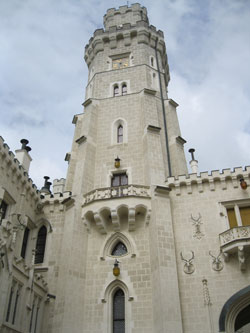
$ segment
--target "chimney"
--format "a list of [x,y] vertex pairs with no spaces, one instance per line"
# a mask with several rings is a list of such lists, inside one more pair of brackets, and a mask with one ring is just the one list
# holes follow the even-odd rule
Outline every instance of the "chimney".
[[189,151],[191,154],[191,161],[189,162],[190,164],[190,168],[191,166],[192,173],[196,173],[197,175],[198,171],[198,162],[199,161],[195,160],[194,155],[195,149],[191,148],[190,147]]
[[29,141],[25,139],[21,139],[23,140],[20,140],[21,144],[22,144],[21,149],[19,149],[15,151],[16,155],[16,157],[27,173],[29,172],[30,163],[32,160],[31,155],[30,157],[29,153],[31,150],[32,149],[28,146],[26,145],[30,142]]
[[48,181],[50,177],[46,176],[44,176],[45,182],[44,181],[44,186],[42,187],[40,192],[44,194],[51,194],[50,188],[51,184],[51,182],[48,182]]

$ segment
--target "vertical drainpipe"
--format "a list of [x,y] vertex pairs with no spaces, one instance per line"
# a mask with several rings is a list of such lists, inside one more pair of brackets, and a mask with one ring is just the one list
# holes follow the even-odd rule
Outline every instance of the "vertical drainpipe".
[[156,37],[155,50],[156,59],[158,75],[159,79],[160,91],[162,107],[163,114],[164,126],[165,139],[167,156],[169,173],[170,178],[172,175],[171,165],[170,158],[169,145],[167,129],[166,117],[164,101],[162,88],[161,77],[161,73],[160,73],[158,57],[157,50],[158,37]]

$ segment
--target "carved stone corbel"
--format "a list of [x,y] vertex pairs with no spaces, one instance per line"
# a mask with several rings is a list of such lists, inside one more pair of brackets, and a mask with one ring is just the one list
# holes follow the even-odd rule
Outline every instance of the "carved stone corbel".
[[135,229],[135,208],[129,208],[128,215],[128,219],[129,231],[134,231]]
[[94,214],[94,219],[99,230],[101,234],[106,234],[107,232],[106,230],[104,221],[101,215],[97,212],[95,213]]
[[113,226],[115,231],[119,231],[120,229],[120,221],[119,216],[116,209],[112,209],[114,210],[111,210],[111,217]]

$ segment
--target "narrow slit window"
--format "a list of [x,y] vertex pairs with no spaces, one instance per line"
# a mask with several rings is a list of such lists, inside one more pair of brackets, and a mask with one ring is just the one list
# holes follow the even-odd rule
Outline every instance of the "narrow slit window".
[[127,86],[128,85],[124,84],[122,86],[122,95],[126,95],[127,93]]
[[6,318],[6,322],[10,321],[9,320],[11,308],[13,295],[14,293],[14,288],[12,285],[10,292],[9,298],[7,311]]
[[0,205],[0,220],[5,218],[6,217],[7,207],[8,209],[8,204],[4,201],[2,201],[2,203]]
[[21,257],[24,258],[25,258],[26,251],[28,242],[29,232],[30,232],[29,228],[26,227],[24,233],[22,246],[21,253]]
[[119,95],[119,89],[118,85],[115,85],[114,88],[114,92],[113,93],[114,97]]
[[154,67],[154,59],[155,58],[151,57],[151,66]]
[[39,231],[38,233],[36,245],[35,263],[35,264],[42,263],[44,259],[45,247],[46,244],[47,230],[45,226],[42,226]]
[[113,333],[125,333],[125,296],[123,290],[119,289],[115,292],[115,293],[113,297]]
[[19,294],[20,293],[19,288],[16,290],[16,294],[14,308],[13,314],[12,321],[13,326],[15,324],[16,314],[18,304]]
[[123,141],[123,127],[124,126],[120,125],[119,126],[117,129],[117,143],[122,143]]

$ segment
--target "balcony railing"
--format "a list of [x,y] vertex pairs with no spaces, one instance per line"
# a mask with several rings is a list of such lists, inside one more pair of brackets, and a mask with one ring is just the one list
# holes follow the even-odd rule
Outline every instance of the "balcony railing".
[[226,245],[228,245],[232,243],[232,242],[236,242],[241,241],[250,240],[250,226],[238,226],[240,227],[235,227],[228,230],[224,232],[219,235],[220,239],[220,243],[222,247]]
[[112,199],[132,196],[139,197],[149,198],[150,196],[150,188],[149,186],[137,185],[123,185],[125,186],[110,187],[97,189],[89,192],[83,196],[83,205],[99,200]]

